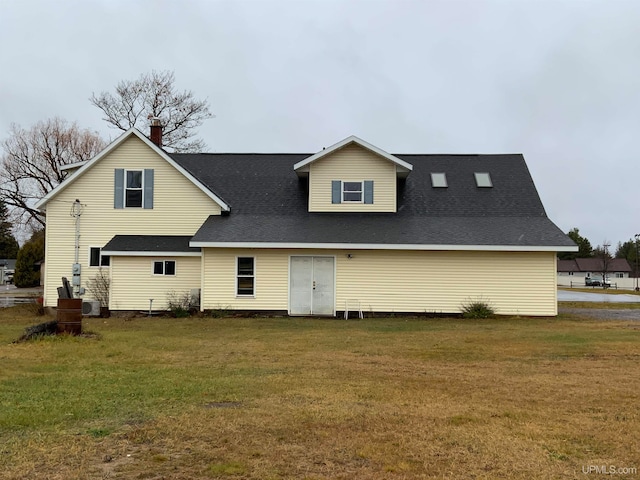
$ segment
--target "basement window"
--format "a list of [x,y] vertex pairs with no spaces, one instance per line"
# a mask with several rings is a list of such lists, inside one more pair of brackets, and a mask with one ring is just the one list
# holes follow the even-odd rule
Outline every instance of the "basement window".
[[491,179],[490,174],[485,172],[476,172],[475,174],[474,172],[477,187],[486,188],[488,188],[493,187]]
[[154,261],[153,264],[153,275],[175,276],[176,272],[176,261]]
[[431,173],[431,177],[432,187],[437,188],[444,188],[448,187],[447,181],[445,173]]

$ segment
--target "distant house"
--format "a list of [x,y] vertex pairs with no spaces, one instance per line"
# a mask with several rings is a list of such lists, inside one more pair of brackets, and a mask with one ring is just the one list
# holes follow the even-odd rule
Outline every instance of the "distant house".
[[153,299],[153,308],[166,308],[169,294],[200,292],[200,308],[301,315],[339,315],[353,299],[364,312],[456,313],[470,298],[490,301],[499,314],[557,315],[556,256],[558,251],[577,251],[577,247],[547,216],[522,154],[476,155],[391,154],[354,136],[314,153],[174,154],[161,149],[161,135],[152,127],[152,141],[136,129],[130,129],[91,160],[68,169],[70,176],[36,205],[46,213],[45,305],[55,306],[61,276],[70,278],[79,291],[101,271],[109,276],[111,310],[145,310]]
[[0,259],[0,284],[13,283],[13,277],[15,270],[16,259]]
[[[572,277],[579,281],[578,279],[582,279],[596,275],[602,275],[603,269],[603,260],[599,258],[579,258],[571,260],[558,260],[557,267],[557,275],[563,277]],[[622,258],[615,258],[609,260],[606,266],[607,275],[612,279],[616,279],[629,278],[632,269],[627,260]]]

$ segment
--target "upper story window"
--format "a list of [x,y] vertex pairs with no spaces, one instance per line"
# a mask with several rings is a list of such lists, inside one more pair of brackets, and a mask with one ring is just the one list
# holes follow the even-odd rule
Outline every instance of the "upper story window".
[[363,199],[363,193],[362,182],[342,182],[342,202],[347,202],[362,203]]
[[143,204],[143,170],[126,170],[126,177],[125,200],[125,207],[129,208],[133,207],[142,208]]
[[332,193],[332,204],[351,203],[356,203],[373,204],[374,192],[374,182],[370,180],[358,181],[349,181],[334,180],[331,185]]
[[492,181],[489,173],[483,172],[476,172],[475,174],[474,172],[477,187],[492,187]]
[[448,187],[447,181],[445,173],[431,173],[431,177],[432,187],[441,188]]
[[153,209],[154,197],[154,169],[133,169],[129,170],[121,169],[115,169],[114,188],[114,208],[118,209],[129,208],[134,208]]

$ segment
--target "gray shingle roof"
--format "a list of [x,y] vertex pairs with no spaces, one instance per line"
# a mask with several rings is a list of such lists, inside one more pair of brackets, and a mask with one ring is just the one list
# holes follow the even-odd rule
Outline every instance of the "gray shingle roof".
[[[412,164],[414,169],[407,179],[398,182],[398,212],[389,214],[308,213],[307,180],[297,176],[293,169],[295,163],[307,158],[310,154],[171,154],[172,158],[231,206],[230,216],[211,216],[192,239],[197,242],[268,242],[459,245],[574,246],[573,242],[548,219],[522,155],[394,155]],[[477,188],[474,172],[490,172],[494,188]],[[432,188],[430,175],[433,171],[447,174],[448,188]]]
[[[595,272],[602,271],[604,267],[603,262],[601,258],[577,258],[572,260],[558,260],[557,267],[557,272]],[[612,272],[631,272],[632,269],[627,260],[623,258],[616,258],[608,260],[606,267],[607,271]]]
[[123,253],[132,252],[147,252],[151,253],[155,252],[192,253],[196,253],[200,252],[200,248],[190,247],[189,243],[192,237],[190,236],[172,236],[166,235],[162,236],[154,235],[115,235],[102,249],[102,253],[115,252]]

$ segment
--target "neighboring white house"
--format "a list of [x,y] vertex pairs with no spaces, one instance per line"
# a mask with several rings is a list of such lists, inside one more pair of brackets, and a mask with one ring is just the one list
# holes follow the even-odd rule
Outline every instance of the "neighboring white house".
[[390,154],[354,136],[312,154],[170,154],[135,129],[130,129],[93,159],[68,169],[69,177],[36,205],[47,213],[44,305],[55,306],[61,277],[69,277],[80,290],[101,271],[107,274],[111,283],[109,306],[112,310],[145,310],[153,298],[155,308],[165,308],[170,293],[201,291],[200,308],[307,315],[337,315],[354,299],[365,312],[457,313],[468,299],[489,300],[500,314],[557,315],[556,256],[558,251],[578,251],[576,246],[547,216],[521,154],[475,155]]
[[576,281],[595,275],[602,276],[603,270],[607,270],[607,275],[612,279],[616,279],[629,278],[632,269],[626,259],[620,258],[609,259],[605,264],[601,258],[577,258],[570,260],[558,260],[557,271],[559,277],[573,277]]
[[616,258],[608,260],[605,267],[601,258],[579,258],[570,260],[558,260],[557,265],[557,282],[559,286],[565,286],[578,287],[586,285],[585,279],[592,277],[602,277],[604,269],[606,272],[606,276],[611,284],[616,288],[627,289],[635,289],[638,283],[636,278],[631,277],[632,269],[626,259]]

